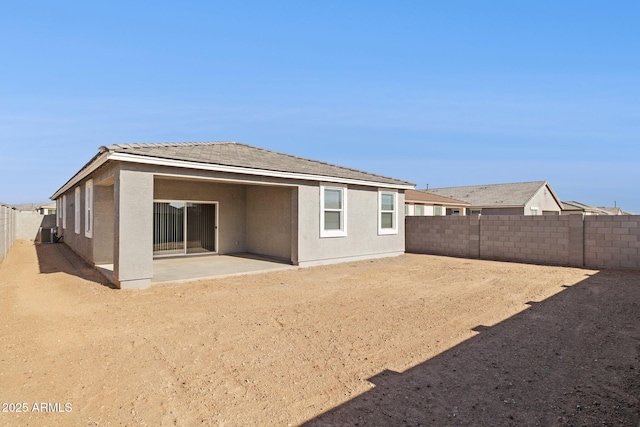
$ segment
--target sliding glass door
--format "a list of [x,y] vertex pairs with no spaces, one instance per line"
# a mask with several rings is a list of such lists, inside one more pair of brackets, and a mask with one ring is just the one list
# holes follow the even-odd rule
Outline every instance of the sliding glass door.
[[216,241],[217,203],[211,203],[172,201],[156,201],[154,205],[154,231],[153,252],[154,256],[213,253],[217,252]]

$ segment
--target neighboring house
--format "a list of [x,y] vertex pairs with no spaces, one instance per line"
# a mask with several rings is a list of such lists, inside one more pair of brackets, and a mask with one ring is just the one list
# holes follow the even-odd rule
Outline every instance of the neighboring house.
[[34,211],[42,215],[52,215],[56,213],[56,203],[52,203],[48,204],[44,204],[39,206]]
[[613,215],[605,209],[591,206],[575,201],[563,201],[562,203],[563,207],[562,212],[563,215],[570,214],[595,215]]
[[606,212],[610,215],[633,215],[630,213],[625,211],[619,207],[598,207],[598,209],[600,209]]
[[619,207],[595,207],[584,204],[579,202],[573,201],[562,201],[563,207],[562,214],[572,214],[595,215],[632,215],[629,213],[624,211]]
[[560,215],[562,208],[562,204],[550,186],[546,181],[531,182],[455,187],[429,189],[430,192],[470,203],[466,210],[466,214],[499,215]]
[[404,191],[416,187],[412,183],[232,142],[130,144],[101,147],[96,155],[52,196],[58,207],[58,229],[65,243],[94,265],[113,264],[113,279],[118,288],[149,287],[153,272],[153,258],[158,257],[203,254],[251,253],[284,260],[294,265],[305,266],[398,255],[404,253]]
[[465,215],[465,209],[469,203],[421,190],[405,190],[405,216],[434,216],[457,215]]

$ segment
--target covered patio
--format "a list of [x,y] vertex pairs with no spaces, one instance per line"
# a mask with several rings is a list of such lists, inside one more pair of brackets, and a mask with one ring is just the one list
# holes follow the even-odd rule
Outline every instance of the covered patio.
[[[237,275],[254,274],[272,271],[294,269],[299,267],[284,262],[250,254],[234,254],[230,255],[218,255],[168,258],[153,259],[153,276],[150,282],[154,284],[169,282],[176,282],[233,276]],[[95,265],[98,270],[110,280],[113,281],[113,264]]]

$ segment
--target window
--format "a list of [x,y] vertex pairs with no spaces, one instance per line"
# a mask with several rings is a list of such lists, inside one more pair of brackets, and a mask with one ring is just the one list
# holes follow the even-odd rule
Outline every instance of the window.
[[534,216],[539,215],[539,211],[537,207],[532,207],[530,208],[531,212],[532,213],[530,214]]
[[415,215],[418,216],[424,216],[424,206],[422,205],[416,205],[415,208]]
[[57,199],[56,200],[56,225],[57,227],[61,227],[61,199],[59,198]]
[[442,206],[435,206],[434,209],[434,215],[437,216],[442,216]]
[[398,234],[397,225],[397,192],[380,190],[378,200],[379,209],[378,220],[378,234]]
[[320,237],[343,237],[347,235],[346,213],[347,199],[347,187],[328,186],[320,185]]
[[85,185],[85,236],[89,238],[93,238],[93,180],[88,180]]
[[470,215],[477,215],[481,214],[481,210],[479,209],[471,209],[470,213],[472,214]]
[[76,187],[75,189],[74,196],[75,196],[74,201],[74,225],[75,229],[74,230],[76,234],[80,234],[80,187]]
[[67,224],[66,217],[67,210],[66,203],[66,193],[62,198],[62,210],[61,208],[62,225],[63,229],[66,229]]

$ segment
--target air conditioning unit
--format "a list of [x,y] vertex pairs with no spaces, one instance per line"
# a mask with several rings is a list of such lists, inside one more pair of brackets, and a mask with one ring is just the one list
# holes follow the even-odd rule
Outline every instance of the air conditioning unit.
[[57,227],[43,227],[40,231],[40,243],[56,243],[56,237]]

